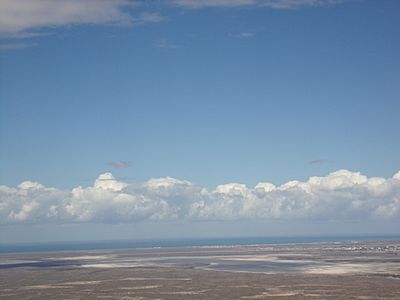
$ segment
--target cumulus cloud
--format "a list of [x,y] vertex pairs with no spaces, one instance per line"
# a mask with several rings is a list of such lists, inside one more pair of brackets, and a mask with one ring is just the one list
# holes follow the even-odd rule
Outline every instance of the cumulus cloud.
[[135,7],[141,5],[137,2],[128,0],[22,0],[2,0],[0,3],[0,36],[8,38],[24,36],[33,36],[41,33],[29,32],[33,30],[51,27],[78,25],[86,24],[93,25],[97,25],[101,24],[106,25],[114,24],[123,25],[140,24],[152,22],[158,22],[164,19],[157,13],[149,13],[143,12],[137,16],[132,16],[129,12],[129,8]]
[[169,177],[149,180],[140,184],[130,184],[119,181],[110,173],[101,174],[90,187],[77,187],[71,190],[62,190],[46,187],[38,183],[27,181],[16,187],[0,186],[0,219],[2,224],[23,224],[96,222],[111,223],[137,222],[143,220],[163,221],[176,220],[297,220],[311,219],[331,221],[381,219],[387,220],[400,218],[400,171],[390,178],[368,177],[358,172],[340,170],[323,177],[311,177],[306,181],[293,180],[279,186],[265,182],[258,183],[253,189],[243,184],[233,183],[219,185],[212,191],[185,180],[180,180]]
[[279,9],[293,9],[303,7],[311,6],[311,7],[337,4],[343,2],[343,0],[172,0],[173,3],[178,6],[187,8],[196,9],[208,7],[237,7],[254,6],[270,8]]

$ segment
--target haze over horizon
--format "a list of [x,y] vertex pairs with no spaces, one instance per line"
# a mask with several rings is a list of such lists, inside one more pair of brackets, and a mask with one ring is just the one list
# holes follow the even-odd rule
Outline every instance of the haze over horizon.
[[400,216],[400,77],[399,2],[395,0],[198,0],[139,1],[121,0],[58,0],[5,0],[0,2],[0,238],[2,242],[179,237],[346,234],[399,234]]

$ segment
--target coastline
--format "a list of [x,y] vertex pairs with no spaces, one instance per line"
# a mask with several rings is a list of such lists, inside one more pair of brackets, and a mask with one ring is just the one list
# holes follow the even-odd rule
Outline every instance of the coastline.
[[264,299],[279,297],[279,299],[307,299],[311,297],[328,299],[350,299],[368,297],[372,299],[400,299],[400,240],[380,241],[336,242],[326,243],[244,245],[212,247],[201,247],[117,249],[20,253],[0,253],[0,299],[101,299],[105,297],[113,299]]
[[204,238],[196,239],[190,238],[172,239],[146,239],[91,241],[63,241],[49,242],[27,243],[0,243],[0,253],[16,253],[74,251],[109,250],[136,249],[178,248],[199,248],[203,247],[207,248],[230,247],[292,244],[313,244],[343,242],[347,242],[386,241],[400,240],[400,235],[335,235],[329,236],[288,236],[260,237]]

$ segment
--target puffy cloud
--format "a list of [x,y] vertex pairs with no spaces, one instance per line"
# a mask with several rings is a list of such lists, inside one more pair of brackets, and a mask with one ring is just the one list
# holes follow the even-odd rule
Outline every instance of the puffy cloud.
[[164,19],[157,13],[152,13],[144,12],[136,16],[132,16],[127,9],[138,6],[140,3],[128,0],[23,0],[2,0],[0,3],[0,32],[1,36],[10,38],[15,37],[38,35],[38,33],[26,32],[33,30],[48,27],[66,26],[87,24],[91,25],[106,24],[114,24],[125,25],[158,22]]
[[1,223],[16,223],[25,222],[38,223],[55,221],[56,222],[61,222],[68,221],[64,213],[65,207],[68,203],[69,196],[69,192],[67,192],[51,188],[47,188],[40,184],[33,182],[25,181],[16,188],[11,188],[4,186],[0,186],[0,215]]
[[117,181],[114,176],[110,173],[103,173],[105,174],[101,174],[95,181],[94,184],[94,188],[104,190],[120,191],[125,187],[128,185],[124,183]]
[[62,190],[46,187],[36,182],[26,181],[15,187],[0,186],[0,219],[2,224],[37,223],[52,223],[102,222],[106,223],[133,222],[144,220],[162,221],[167,220],[244,220],[249,219],[272,220],[300,220],[304,219],[341,220],[395,219],[400,217],[400,171],[390,178],[367,177],[358,172],[340,170],[323,177],[311,177],[306,181],[293,180],[279,186],[264,182],[257,184],[253,189],[239,183],[231,183],[217,186],[213,192],[187,181],[175,179],[171,177],[152,179],[140,184],[129,184],[119,181],[110,173],[101,174],[90,187],[77,187],[71,190]]

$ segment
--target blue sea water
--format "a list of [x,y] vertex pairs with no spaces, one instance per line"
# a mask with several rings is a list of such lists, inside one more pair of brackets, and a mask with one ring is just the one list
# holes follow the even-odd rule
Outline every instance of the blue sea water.
[[335,242],[356,241],[379,240],[400,240],[400,236],[298,236],[296,237],[249,237],[227,238],[212,238],[190,239],[169,239],[147,240],[115,240],[111,241],[65,242],[41,243],[34,243],[4,244],[0,244],[0,253],[27,252],[42,252],[63,251],[86,250],[113,249],[155,248],[193,247],[210,246],[223,246],[246,245],[275,244],[290,244],[313,243]]

